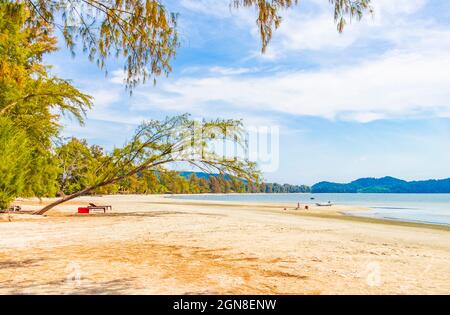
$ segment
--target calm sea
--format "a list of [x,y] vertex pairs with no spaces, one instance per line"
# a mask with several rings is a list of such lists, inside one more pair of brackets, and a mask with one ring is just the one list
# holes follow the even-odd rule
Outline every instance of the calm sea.
[[370,208],[370,211],[358,212],[345,212],[350,215],[353,215],[405,221],[440,224],[445,225],[450,225],[450,194],[232,194],[228,195],[201,195],[179,196],[173,197],[179,199],[202,200],[231,201],[281,203],[293,203],[294,205],[298,202],[305,204],[323,203],[332,202],[333,204],[348,205],[358,205]]

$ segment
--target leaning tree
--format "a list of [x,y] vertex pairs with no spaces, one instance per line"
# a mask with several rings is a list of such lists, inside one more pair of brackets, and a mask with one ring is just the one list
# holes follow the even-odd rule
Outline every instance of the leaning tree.
[[[35,214],[43,214],[58,205],[73,199],[90,193],[99,188],[119,182],[124,179],[147,170],[157,171],[160,167],[176,163],[186,163],[209,173],[216,172],[251,181],[258,181],[260,176],[255,163],[250,161],[246,157],[246,151],[247,147],[246,134],[241,121],[237,120],[225,120],[199,121],[191,119],[189,114],[164,119],[163,121],[154,120],[146,121],[138,127],[132,139],[124,146],[113,150],[99,163],[91,176],[89,186],[81,190],[61,198],[39,210]],[[222,149],[225,142],[227,148],[232,148],[232,152],[221,152],[217,149],[219,145]]]

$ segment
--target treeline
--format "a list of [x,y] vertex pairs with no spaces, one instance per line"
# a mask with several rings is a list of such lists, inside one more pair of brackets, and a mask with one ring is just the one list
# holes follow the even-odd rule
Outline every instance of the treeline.
[[[201,172],[183,172],[178,174],[187,181],[189,182],[189,187],[195,188],[189,191],[185,191],[180,193],[299,193],[310,192],[310,187],[303,185],[295,185],[285,184],[281,185],[277,183],[256,183],[238,179],[227,175],[223,176],[216,174],[209,174]],[[201,189],[199,192],[196,188],[199,184]],[[173,192],[177,194],[181,192]]]
[[275,183],[252,183],[233,177],[214,174],[208,177],[198,177],[194,172],[187,177],[182,176],[179,172],[166,170],[158,172],[145,171],[135,175],[115,185],[108,186],[100,191],[94,193],[102,193],[113,194],[117,193],[126,194],[160,194],[164,193],[181,194],[216,193],[297,193],[310,191],[308,186],[299,186],[286,184],[282,185]]

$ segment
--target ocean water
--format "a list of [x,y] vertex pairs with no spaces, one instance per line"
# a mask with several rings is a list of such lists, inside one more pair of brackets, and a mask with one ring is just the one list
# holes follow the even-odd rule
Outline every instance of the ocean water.
[[412,222],[429,223],[445,225],[450,225],[450,194],[230,194],[228,195],[196,195],[174,196],[179,199],[204,200],[253,202],[284,203],[293,203],[293,207],[298,202],[305,204],[326,203],[330,201],[334,204],[343,205],[357,205],[367,207],[371,210],[362,212],[348,211],[344,213],[351,215]]

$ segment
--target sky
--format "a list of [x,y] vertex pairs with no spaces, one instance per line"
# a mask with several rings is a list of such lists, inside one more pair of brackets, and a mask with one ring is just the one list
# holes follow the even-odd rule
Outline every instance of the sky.
[[332,8],[327,0],[304,0],[295,8],[282,12],[283,20],[265,54],[261,54],[261,44],[255,21],[257,12],[251,8],[229,9],[230,0],[166,0],[167,9],[179,13],[179,29],[181,45],[173,62],[173,72],[167,77],[159,77],[155,86],[151,83],[139,86],[130,97],[123,84],[122,62],[112,60],[109,64],[107,78],[81,51],[73,58],[61,42],[61,50],[47,57],[45,61],[54,65],[53,72],[66,79],[71,79],[77,87],[94,97],[94,108],[88,112],[85,127],[68,117],[64,118],[64,137],[76,136],[110,149],[124,144],[141,121],[189,112],[195,118],[241,118],[247,126],[277,130],[276,160],[271,167],[263,168],[265,179],[270,182],[310,185],[320,181],[348,182],[360,177],[380,177],[388,175],[408,180],[450,177],[450,0],[373,0],[374,16],[367,15],[361,22],[352,21],[340,35],[334,25]]

